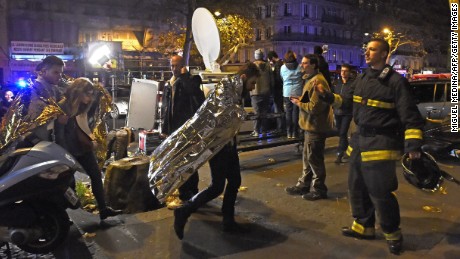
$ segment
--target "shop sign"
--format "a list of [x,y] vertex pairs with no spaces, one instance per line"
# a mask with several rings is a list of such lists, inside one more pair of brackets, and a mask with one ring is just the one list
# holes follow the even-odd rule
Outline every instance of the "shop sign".
[[11,53],[32,54],[63,54],[64,52],[64,43],[42,42],[20,41],[11,41]]

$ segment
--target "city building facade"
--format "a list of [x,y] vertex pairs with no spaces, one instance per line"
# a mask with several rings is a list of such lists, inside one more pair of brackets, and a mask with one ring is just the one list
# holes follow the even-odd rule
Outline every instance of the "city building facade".
[[90,77],[98,74],[100,66],[88,64],[89,52],[93,43],[106,43],[112,51],[110,55],[112,69],[116,72],[141,69],[146,71],[154,66],[154,60],[162,56],[155,52],[155,46],[159,33],[170,29],[171,24],[163,20],[163,16],[154,14],[160,12],[161,8],[151,1],[136,1],[136,3],[122,0],[52,0],[45,1],[39,0],[0,0],[0,27],[2,35],[0,42],[0,65],[3,71],[3,82],[14,80],[20,77],[31,77],[36,64],[45,56],[51,54],[60,56],[66,63],[65,73],[73,77],[86,75]]
[[[156,52],[160,33],[177,30],[178,25],[185,24],[186,16],[181,12],[165,11],[163,1],[86,0],[0,0],[0,83],[14,80],[19,77],[30,77],[37,63],[46,55],[58,55],[66,61],[66,73],[72,76],[92,76],[99,71],[100,67],[88,64],[90,49],[100,43],[106,43],[112,50],[111,58],[113,70],[127,75],[128,71],[132,76],[141,77],[143,73],[150,73],[147,77],[155,77],[153,71],[167,71],[167,61],[162,54]],[[303,55],[313,53],[313,46],[328,46],[327,51],[323,54],[332,71],[338,70],[341,64],[347,63],[360,68],[365,66],[362,48],[366,40],[365,33],[378,32],[387,27],[395,32],[402,32],[422,41],[423,46],[414,46],[409,44],[402,46],[392,55],[390,63],[403,72],[419,72],[425,69],[441,72],[448,69],[449,11],[447,3],[443,5],[425,0],[420,2],[416,11],[411,7],[414,1],[354,0],[265,0],[252,16],[255,37],[252,45],[241,48],[232,61],[236,63],[254,59],[254,50],[261,48],[267,52],[274,49],[281,58],[288,50],[295,51],[300,59]],[[425,19],[429,14],[434,19]]]
[[323,54],[326,60],[329,64],[330,70],[337,70],[341,64],[347,63],[357,67],[363,66],[362,44],[363,42],[362,32],[358,24],[358,16],[351,1],[346,0],[338,1],[287,0],[280,0],[259,7],[256,18],[260,25],[255,29],[255,41],[253,47],[242,50],[239,57],[240,60],[253,60],[253,50],[261,48],[266,51],[275,50],[281,58],[288,50],[294,51],[298,56],[299,61],[303,55],[313,53],[314,46],[323,46],[327,45],[327,51]]

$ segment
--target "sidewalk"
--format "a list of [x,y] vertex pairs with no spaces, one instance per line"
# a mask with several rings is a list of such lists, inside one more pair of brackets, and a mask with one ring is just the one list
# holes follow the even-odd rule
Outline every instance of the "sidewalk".
[[[72,211],[71,216],[83,233],[94,233],[95,236],[88,235],[84,239],[92,249],[94,258],[241,258],[381,258],[394,257],[389,252],[381,231],[377,228],[377,241],[365,241],[343,237],[340,233],[341,227],[349,225],[352,221],[347,196],[347,164],[334,164],[334,138],[327,141],[326,163],[328,175],[329,199],[311,202],[285,194],[284,188],[294,183],[299,175],[301,167],[301,156],[295,153],[295,146],[291,145],[250,152],[244,152],[240,154],[243,181],[237,204],[237,221],[251,229],[250,233],[242,235],[233,235],[222,232],[220,210],[221,198],[217,198],[191,216],[185,230],[185,236],[182,241],[177,238],[173,229],[173,212],[165,208],[159,210],[131,215],[122,215],[110,220],[110,224],[119,224],[111,228],[103,229],[98,228],[98,217],[81,211]],[[459,188],[450,183],[444,184],[447,188],[444,193],[425,193],[406,183],[398,173],[400,187],[397,193],[401,207],[402,227],[405,240],[405,252],[399,258],[460,258],[460,211],[458,207]],[[209,182],[209,168],[207,164],[200,170],[200,188],[206,187]],[[447,168],[452,173],[457,172],[459,168]]]

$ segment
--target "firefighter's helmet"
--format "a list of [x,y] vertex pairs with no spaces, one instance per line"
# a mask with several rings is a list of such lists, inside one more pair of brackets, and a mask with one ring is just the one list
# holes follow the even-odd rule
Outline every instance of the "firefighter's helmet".
[[420,159],[410,159],[408,153],[404,154],[401,160],[403,168],[403,173],[406,180],[411,184],[418,188],[423,190],[434,191],[438,189],[443,179],[443,173],[437,164],[435,159],[429,154],[425,152],[421,152],[421,156]]

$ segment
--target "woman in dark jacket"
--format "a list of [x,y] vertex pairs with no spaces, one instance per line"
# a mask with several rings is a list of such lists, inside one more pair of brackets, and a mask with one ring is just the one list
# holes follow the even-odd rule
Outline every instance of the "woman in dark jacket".
[[85,78],[78,78],[67,88],[63,99],[59,104],[67,115],[65,120],[61,119],[57,120],[55,125],[56,133],[56,142],[62,146],[71,153],[82,166],[90,178],[92,190],[98,205],[101,220],[120,214],[122,211],[112,209],[106,205],[104,196],[102,179],[94,150],[97,144],[93,135],[88,125],[88,118],[87,113],[91,106],[95,92],[95,88],[89,79]]

